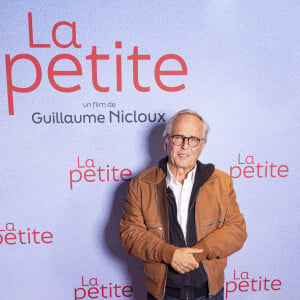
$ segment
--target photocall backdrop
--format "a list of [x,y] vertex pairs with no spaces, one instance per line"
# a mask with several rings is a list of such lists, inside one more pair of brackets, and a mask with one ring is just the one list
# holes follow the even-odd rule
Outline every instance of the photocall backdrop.
[[200,159],[204,162],[211,162],[232,176],[240,207],[245,216],[249,236],[243,249],[231,256],[226,270],[225,297],[231,300],[299,299],[299,175],[299,80],[299,1],[210,1],[2,1],[0,5],[0,132],[1,136],[0,245],[0,298],[6,300],[145,299],[144,279],[140,261],[129,256],[119,242],[119,222],[129,179],[145,168],[154,165],[164,156],[161,137],[166,121],[178,110],[188,108],[198,111],[209,122],[211,129],[206,148]]

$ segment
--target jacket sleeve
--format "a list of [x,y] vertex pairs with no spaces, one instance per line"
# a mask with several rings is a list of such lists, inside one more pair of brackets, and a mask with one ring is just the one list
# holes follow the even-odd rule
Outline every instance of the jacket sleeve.
[[222,221],[222,226],[217,227],[201,239],[194,247],[204,249],[203,255],[198,257],[198,261],[205,259],[212,259],[226,257],[239,250],[243,245],[247,237],[245,220],[243,216],[240,211],[238,203],[236,201],[236,195],[233,186],[232,179],[227,175],[223,174],[222,185],[222,190],[223,192],[220,201],[224,202],[221,206],[225,205],[224,219]]
[[130,184],[126,199],[122,217],[120,223],[120,233],[121,241],[124,247],[128,252],[130,254],[140,259],[145,262],[164,262],[168,264],[171,263],[176,247],[166,243],[163,239],[163,235],[161,226],[158,228],[154,228],[147,226],[144,214],[143,206],[148,205],[149,199],[143,199],[143,195],[148,193],[142,193],[143,185],[138,179],[139,178],[134,178],[130,183]]

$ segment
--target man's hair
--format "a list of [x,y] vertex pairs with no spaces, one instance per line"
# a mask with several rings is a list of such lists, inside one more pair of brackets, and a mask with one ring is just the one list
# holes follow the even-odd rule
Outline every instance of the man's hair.
[[207,136],[210,130],[210,129],[206,121],[195,111],[189,109],[185,109],[179,111],[169,119],[168,123],[167,123],[163,133],[163,140],[165,140],[165,139],[171,132],[172,131],[174,122],[178,116],[182,115],[187,114],[193,115],[197,117],[204,123],[205,127],[205,138],[207,141]]

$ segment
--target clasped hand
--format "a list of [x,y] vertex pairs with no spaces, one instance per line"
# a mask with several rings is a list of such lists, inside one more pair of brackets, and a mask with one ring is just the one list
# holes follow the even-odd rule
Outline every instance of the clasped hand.
[[193,254],[198,254],[203,252],[203,250],[202,249],[190,248],[179,248],[175,250],[171,264],[174,270],[181,274],[183,274],[191,271],[199,267],[199,263],[195,260],[195,258]]

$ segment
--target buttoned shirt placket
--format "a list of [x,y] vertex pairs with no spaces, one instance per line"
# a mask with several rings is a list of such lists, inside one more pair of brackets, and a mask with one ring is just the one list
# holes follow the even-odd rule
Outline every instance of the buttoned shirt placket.
[[179,183],[169,169],[169,166],[167,166],[167,174],[166,181],[167,185],[172,191],[174,195],[177,208],[177,220],[180,225],[184,235],[185,239],[186,239],[187,226],[188,214],[189,203],[194,182],[195,175],[196,171],[196,166],[189,172],[186,178],[183,183],[184,184]]

